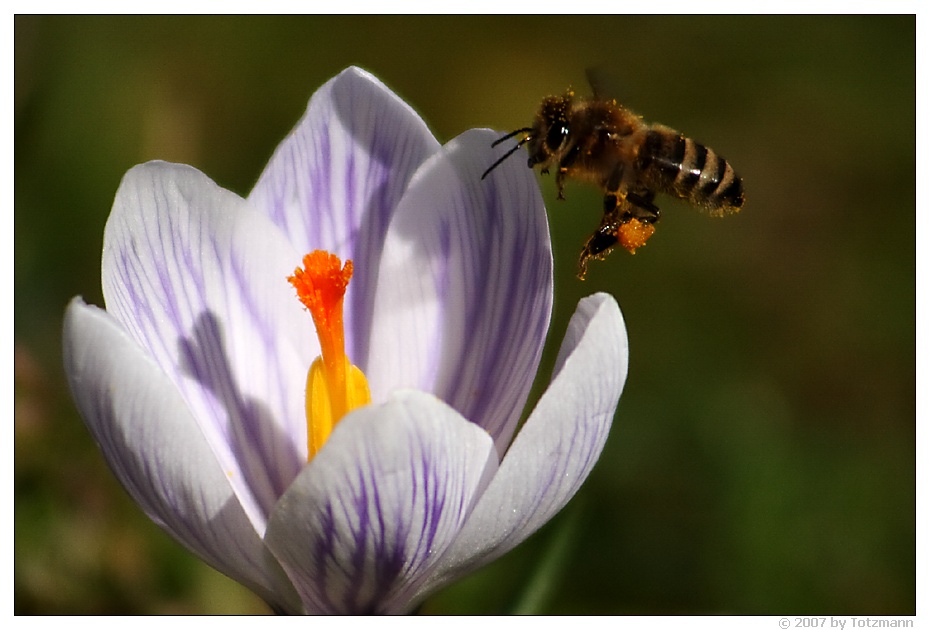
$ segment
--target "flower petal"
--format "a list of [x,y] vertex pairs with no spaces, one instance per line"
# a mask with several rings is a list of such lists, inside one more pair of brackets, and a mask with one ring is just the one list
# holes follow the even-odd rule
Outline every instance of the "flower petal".
[[147,515],[191,551],[222,572],[252,589],[275,607],[300,611],[300,602],[275,559],[271,556],[243,509],[219,463],[174,384],[108,313],[74,298],[66,310],[63,334],[64,366],[73,395],[87,425],[118,479]]
[[272,515],[265,539],[300,593],[308,612],[331,613],[397,613],[409,610],[409,598],[454,539],[480,491],[496,469],[497,461],[490,436],[431,395],[411,391],[396,394],[389,402],[357,409],[337,426],[325,446],[297,478]]
[[395,387],[409,387],[432,392],[494,436],[499,455],[504,452],[521,413],[537,369],[550,318],[552,299],[552,254],[544,205],[533,173],[522,160],[505,161],[484,181],[481,174],[500,152],[490,148],[497,134],[488,130],[472,130],[460,135],[424,164],[411,183],[388,230],[375,305],[378,317],[373,324],[371,358],[367,372],[374,399],[383,399]]
[[313,95],[305,115],[285,141],[281,143],[249,197],[250,201],[269,216],[289,237],[301,254],[322,248],[354,262],[355,272],[351,289],[346,296],[346,350],[352,361],[364,368],[367,360],[368,337],[372,315],[372,300],[385,231],[397,204],[417,167],[440,146],[419,116],[376,78],[359,68],[350,67],[328,82]]
[[571,320],[557,360],[554,379],[515,439],[494,478],[435,574],[421,590],[417,600],[442,585],[506,553],[539,528],[560,510],[576,492],[589,473],[603,448],[627,374],[628,344],[625,327],[618,305],[611,295],[600,293],[581,300]]
[[234,487],[259,532],[277,500],[306,461],[304,394],[306,368],[318,351],[309,317],[303,312],[286,279],[301,259],[277,228],[236,195],[221,188],[194,168],[154,161],[131,169],[121,182],[105,232],[102,282],[107,308],[178,387],[225,470],[231,471]]

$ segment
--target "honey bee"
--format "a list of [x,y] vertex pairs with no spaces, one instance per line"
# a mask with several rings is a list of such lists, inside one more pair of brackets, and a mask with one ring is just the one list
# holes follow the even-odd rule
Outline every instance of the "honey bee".
[[539,166],[545,175],[554,165],[558,199],[564,199],[564,184],[569,178],[594,184],[605,192],[602,223],[588,239],[580,255],[578,277],[584,280],[589,259],[604,259],[617,244],[634,254],[653,235],[661,210],[653,203],[657,192],[679,197],[715,216],[722,216],[739,211],[744,203],[743,182],[726,160],[707,147],[663,125],[645,123],[640,117],[613,100],[599,97],[596,88],[594,98],[579,100],[570,89],[563,95],[544,98],[531,126],[515,130],[494,142],[492,147],[524,133],[513,147],[484,172],[482,180],[523,145],[527,146],[529,168]]

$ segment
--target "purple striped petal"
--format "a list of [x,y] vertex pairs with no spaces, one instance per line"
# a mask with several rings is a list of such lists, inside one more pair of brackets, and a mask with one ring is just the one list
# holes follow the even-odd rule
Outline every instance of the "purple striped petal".
[[272,515],[265,539],[298,590],[309,613],[396,613],[408,611],[411,594],[417,589],[459,531],[476,497],[498,465],[490,436],[437,399],[421,392],[398,392],[388,403],[360,408],[345,418],[336,428],[324,447],[297,478]]
[[430,581],[422,587],[417,600],[444,584],[502,555],[524,540],[557,513],[576,492],[596,462],[605,443],[627,374],[628,346],[626,331],[618,305],[611,295],[600,293],[582,299],[571,320],[556,363],[555,374],[548,388],[509,449],[496,475],[476,506],[455,543]]
[[177,386],[235,488],[257,530],[261,533],[270,510],[306,461],[304,394],[306,369],[319,350],[310,319],[302,309],[286,279],[301,259],[277,228],[236,195],[220,188],[192,167],[155,162],[130,169],[121,184],[104,234],[103,289],[108,311],[117,319]]
[[440,147],[422,120],[411,108],[369,73],[354,67],[346,70],[320,88],[312,97],[305,115],[285,141],[281,143],[249,197],[254,206],[267,214],[288,236],[301,256],[315,249],[325,249],[344,259],[353,259],[355,270],[351,288],[345,297],[346,349],[352,361],[364,369],[367,365],[368,337],[372,316],[372,301],[385,230],[398,203],[417,167]]
[[300,601],[275,559],[271,556],[240,504],[221,465],[173,382],[107,312],[74,299],[66,310],[63,334],[64,365],[71,390],[82,416],[117,478],[149,517],[189,549],[224,574],[244,584],[279,609],[300,611]]
[[432,392],[493,435],[499,454],[504,452],[519,418],[538,365],[549,322],[552,300],[552,256],[545,210],[533,172],[520,159],[503,162],[487,180],[480,176],[501,152],[490,149],[496,134],[488,130],[471,130],[454,139],[424,165],[410,184],[387,234],[376,297],[369,368],[367,372],[375,399],[384,399],[393,388],[410,387]]

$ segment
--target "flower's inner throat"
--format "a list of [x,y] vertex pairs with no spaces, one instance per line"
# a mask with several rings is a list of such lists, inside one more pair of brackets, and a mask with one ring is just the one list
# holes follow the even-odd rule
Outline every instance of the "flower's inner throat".
[[325,251],[316,250],[303,257],[304,269],[298,268],[287,280],[295,287],[298,297],[312,315],[321,347],[321,356],[314,360],[307,374],[306,399],[308,461],[313,458],[328,438],[335,424],[350,411],[371,401],[367,379],[360,369],[351,364],[345,353],[343,317],[343,298],[353,271],[352,262],[348,259],[340,269],[340,258]]

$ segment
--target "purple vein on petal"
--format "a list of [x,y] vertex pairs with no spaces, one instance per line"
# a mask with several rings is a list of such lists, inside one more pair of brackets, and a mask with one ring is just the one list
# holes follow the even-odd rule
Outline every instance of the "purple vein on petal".
[[368,358],[368,342],[372,317],[372,300],[385,230],[398,201],[419,164],[438,149],[438,144],[416,113],[375,78],[356,68],[349,68],[327,83],[315,93],[302,120],[277,150],[249,198],[256,208],[267,213],[287,234],[301,255],[315,249],[324,249],[355,263],[355,275],[345,300],[346,350],[351,360],[365,370]]
[[[495,177],[482,181],[479,172],[481,153],[476,150],[488,133],[477,132],[459,137],[463,151],[453,155],[461,182],[449,200],[454,209],[449,214],[447,231],[457,235],[457,278],[448,279],[452,286],[459,286],[459,296],[449,304],[460,304],[462,309],[450,307],[451,329],[446,331],[444,354],[447,360],[438,382],[440,396],[491,433],[501,454],[514,429],[539,362],[551,311],[552,268],[545,214],[535,181],[520,164],[510,165]],[[485,162],[490,160],[491,151],[485,151]]]
[[414,391],[387,403],[356,410],[342,421],[318,455],[302,472],[274,510],[265,541],[287,571],[310,610],[335,613],[400,612],[454,539],[471,508],[478,490],[498,464],[488,435],[432,396]]
[[[469,417],[486,419],[483,425],[492,435],[500,435],[506,419],[520,412],[522,401],[515,393],[526,387],[524,374],[534,374],[539,353],[516,352],[511,341],[520,337],[544,339],[549,318],[534,316],[533,310],[542,309],[537,295],[526,295],[526,286],[543,286],[545,265],[527,264],[540,260],[537,243],[530,233],[528,222],[523,223],[523,230],[512,224],[513,209],[501,204],[499,192],[493,191],[486,195],[488,223],[484,228],[489,235],[488,246],[482,257],[476,248],[471,263],[478,278],[488,278],[493,292],[474,291],[476,299],[471,302],[465,318],[465,339],[480,341],[487,347],[510,350],[506,355],[490,351],[485,357],[485,367],[468,372],[472,379],[455,379],[449,393],[450,400],[464,400],[471,396],[471,402],[467,410]],[[509,408],[495,408],[494,401],[506,397]],[[500,392],[500,396],[472,396],[476,392]],[[517,233],[513,238],[494,238],[510,232]],[[491,369],[498,365],[507,365],[504,371]]]
[[382,262],[382,276],[376,299],[380,314],[372,339],[372,356],[378,360],[368,372],[373,394],[384,396],[396,387],[414,387],[434,393],[491,434],[501,455],[517,422],[536,371],[551,312],[552,262],[545,211],[533,173],[518,161],[502,165],[489,180],[481,180],[481,172],[494,158],[490,146],[496,136],[488,130],[471,130],[453,140],[422,166],[408,189],[388,230]]
[[[241,199],[219,188],[192,168],[156,163],[135,169],[118,199],[120,210],[113,215],[104,256],[104,289],[108,306],[176,383],[207,434],[235,485],[241,489],[240,478],[249,489],[247,500],[256,502],[262,515],[269,514],[275,503],[302,465],[288,423],[293,405],[287,390],[296,388],[282,376],[277,357],[297,353],[297,348],[281,347],[281,331],[273,331],[264,288],[268,271],[251,268],[264,243],[254,230],[265,220],[249,213]],[[244,238],[229,222],[243,216],[250,244],[242,250]],[[280,268],[279,258],[270,268]],[[249,391],[261,392],[261,400]],[[151,199],[139,196],[147,192]]]

